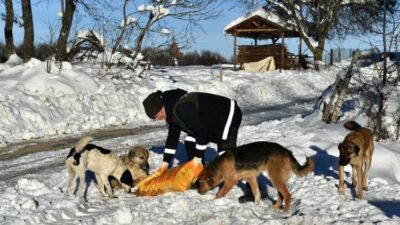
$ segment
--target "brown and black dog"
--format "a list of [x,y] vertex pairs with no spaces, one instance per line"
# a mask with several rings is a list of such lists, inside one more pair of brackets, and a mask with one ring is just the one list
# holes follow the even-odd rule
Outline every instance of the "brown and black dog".
[[259,191],[257,178],[263,171],[267,172],[273,186],[277,189],[279,197],[277,201],[274,205],[275,208],[280,208],[283,200],[285,201],[284,212],[288,212],[291,201],[291,195],[288,190],[286,184],[291,172],[293,172],[298,176],[304,176],[313,170],[315,165],[313,160],[308,157],[305,165],[301,166],[294,157],[291,151],[276,143],[266,142],[255,142],[237,147],[224,153],[205,167],[199,177],[199,193],[203,194],[218,185],[224,181],[224,186],[216,193],[216,198],[224,197],[231,188],[241,179],[246,181],[250,184],[252,192],[255,198],[255,204],[259,204],[261,196]]
[[362,127],[357,123],[353,121],[349,121],[344,124],[344,127],[352,131],[345,137],[343,142],[338,145],[338,148],[340,152],[338,164],[339,164],[339,184],[338,191],[340,194],[344,194],[344,166],[350,164],[352,168],[352,184],[354,188],[357,186],[357,198],[362,199],[363,197],[363,190],[367,190],[367,174],[369,170],[371,165],[372,155],[374,150],[373,135],[371,130],[367,128]]

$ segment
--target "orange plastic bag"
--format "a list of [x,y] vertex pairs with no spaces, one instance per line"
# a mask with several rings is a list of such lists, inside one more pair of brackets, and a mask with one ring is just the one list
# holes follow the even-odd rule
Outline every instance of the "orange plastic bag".
[[203,168],[203,166],[194,162],[194,159],[184,164],[180,165],[169,170],[165,168],[166,169],[161,169],[150,175],[139,183],[136,190],[135,194],[141,196],[154,196],[163,194],[167,192],[182,192],[188,190],[191,186],[197,179],[201,172]]

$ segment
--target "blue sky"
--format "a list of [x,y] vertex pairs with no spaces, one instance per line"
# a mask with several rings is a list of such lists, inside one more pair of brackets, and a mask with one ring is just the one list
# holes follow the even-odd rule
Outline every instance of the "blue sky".
[[[223,34],[225,26],[245,13],[241,7],[232,7],[232,2],[227,0],[222,7],[222,13],[219,18],[214,20],[202,21],[201,24],[205,30],[196,33],[197,38],[193,42],[191,49],[187,49],[183,51],[204,50],[209,50],[218,52],[227,58],[230,58],[233,54],[233,36]],[[49,1],[45,1],[39,5],[32,5],[35,27],[35,42],[37,43],[44,42],[48,36],[48,25],[59,21],[58,13],[60,10],[59,1],[53,0]],[[351,37],[341,44],[342,47],[351,48],[367,48],[369,44],[358,38]],[[292,39],[286,39],[285,42],[292,53],[297,53],[298,39],[293,37]],[[17,26],[14,26],[14,35],[15,43],[18,44],[22,42],[23,34],[23,30]],[[326,44],[326,49],[328,52],[330,48],[337,48],[340,42],[336,41],[331,41]],[[15,13],[17,17],[22,15],[20,5],[14,3]],[[242,39],[238,38],[238,44],[252,44],[253,40],[249,39]],[[1,13],[5,12],[3,4],[0,4],[0,11]],[[0,20],[0,25],[2,31],[4,26],[4,21]],[[0,35],[0,41],[4,43],[4,35]],[[265,42],[259,42],[259,44],[264,44]],[[306,47],[303,43],[303,49]]]

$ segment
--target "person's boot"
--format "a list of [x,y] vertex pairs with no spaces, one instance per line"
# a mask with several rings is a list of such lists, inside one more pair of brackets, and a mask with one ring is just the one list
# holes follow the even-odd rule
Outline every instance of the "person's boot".
[[[244,195],[240,196],[238,199],[239,203],[254,202],[254,196],[251,190],[250,184],[246,183],[246,189]],[[260,190],[261,198],[262,200],[267,198],[267,192],[263,190]]]
[[238,199],[239,203],[254,202],[254,196],[251,190],[252,189],[246,189],[245,193],[243,194],[245,195],[240,196]]

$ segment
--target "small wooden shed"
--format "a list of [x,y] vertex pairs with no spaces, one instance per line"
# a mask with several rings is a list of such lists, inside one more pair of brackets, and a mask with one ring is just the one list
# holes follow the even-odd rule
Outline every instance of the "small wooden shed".
[[[300,35],[296,30],[294,25],[287,22],[273,12],[267,11],[264,7],[239,18],[233,21],[225,27],[224,32],[233,36],[234,38],[234,65],[235,69],[238,62],[240,63],[253,62],[263,59],[270,56],[273,56],[277,68],[282,69],[289,69],[293,68],[297,56],[288,52],[285,46],[285,38],[299,37]],[[239,46],[239,55],[237,55],[237,37],[254,39],[254,45],[245,45]],[[258,45],[258,40],[264,40],[267,39],[271,39],[273,44],[265,45]],[[299,55],[301,52],[301,41],[299,41]],[[278,39],[282,39],[280,44],[276,43]],[[297,62],[296,68],[299,64]]]

